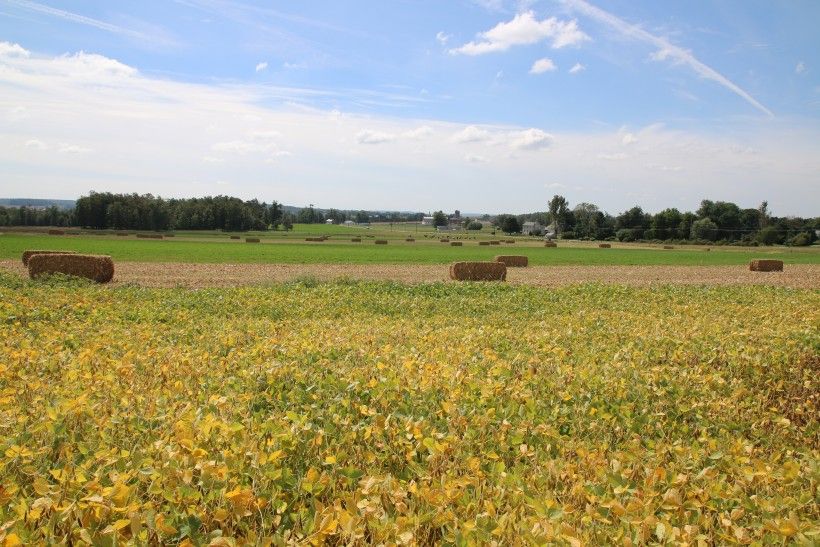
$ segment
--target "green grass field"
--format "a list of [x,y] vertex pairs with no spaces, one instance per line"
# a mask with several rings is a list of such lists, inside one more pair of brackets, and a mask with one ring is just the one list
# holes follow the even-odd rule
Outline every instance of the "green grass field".
[[104,236],[55,236],[8,233],[0,235],[0,259],[18,259],[25,249],[71,250],[83,253],[106,254],[120,261],[208,263],[261,263],[442,264],[460,260],[490,260],[497,254],[526,254],[533,265],[736,265],[743,264],[754,258],[772,258],[795,264],[820,264],[820,251],[816,248],[754,248],[712,247],[710,253],[700,246],[690,246],[667,250],[617,244],[611,249],[599,249],[592,245],[560,243],[558,248],[545,248],[536,243],[519,243],[511,245],[478,246],[476,241],[465,241],[463,247],[454,247],[435,241],[423,240],[408,244],[401,240],[392,241],[386,246],[374,245],[372,239],[364,239],[362,243],[338,242],[307,243],[294,237],[292,242],[274,242],[263,237],[263,244],[246,244],[244,240],[232,241],[226,237],[207,239],[188,239],[180,235],[173,239],[159,240],[144,240]]

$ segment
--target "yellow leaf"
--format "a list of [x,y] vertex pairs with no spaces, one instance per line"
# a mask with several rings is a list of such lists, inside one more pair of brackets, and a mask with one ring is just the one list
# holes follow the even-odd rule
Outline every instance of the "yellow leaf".
[[4,547],[18,547],[23,545],[23,543],[20,539],[18,535],[14,533],[9,533],[6,537],[4,541]]

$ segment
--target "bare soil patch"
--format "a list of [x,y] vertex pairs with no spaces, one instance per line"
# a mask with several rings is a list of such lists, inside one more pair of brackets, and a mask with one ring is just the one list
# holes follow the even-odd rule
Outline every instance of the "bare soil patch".
[[[226,287],[289,281],[307,276],[322,280],[345,278],[369,280],[389,280],[407,283],[432,282],[449,282],[449,265],[396,265],[294,264],[208,264],[116,262],[113,285],[131,283],[151,287]],[[786,264],[784,272],[751,272],[747,265],[727,266],[540,266],[508,269],[507,282],[514,284],[527,284],[547,287],[589,282],[613,283],[640,286],[660,284],[713,285],[767,285],[799,288],[820,289],[820,266]],[[28,270],[17,260],[1,260],[0,267],[26,277]]]

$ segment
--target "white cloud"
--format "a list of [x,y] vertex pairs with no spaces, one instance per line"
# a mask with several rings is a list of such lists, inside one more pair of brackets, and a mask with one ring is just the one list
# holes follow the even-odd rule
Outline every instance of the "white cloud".
[[23,48],[19,45],[15,43],[4,42],[0,42],[0,57],[30,57],[30,52]]
[[467,154],[463,157],[468,163],[481,164],[485,164],[489,162],[489,159],[484,156],[475,154]]
[[442,31],[439,31],[436,35],[436,40],[442,45],[446,45],[452,36],[447,34]]
[[554,182],[552,183],[548,183],[544,185],[545,188],[550,189],[560,189],[565,188],[567,187],[563,184]]
[[378,131],[368,130],[361,130],[356,135],[356,141],[360,144],[379,144],[392,142],[396,140],[396,135]]
[[569,70],[570,75],[571,74],[576,74],[581,72],[585,70],[586,68],[585,66],[580,63],[575,63]]
[[418,140],[431,136],[434,132],[432,128],[426,125],[414,129],[402,133],[402,137]]
[[552,60],[548,58],[543,58],[534,62],[529,72],[531,74],[541,74],[545,72],[552,71],[556,70],[556,66]]
[[537,150],[547,148],[553,144],[554,140],[553,136],[539,129],[531,128],[514,134],[510,144],[511,147],[519,150]]
[[263,62],[259,62],[255,67],[255,72],[260,72],[266,70],[268,67],[268,63],[264,61]]
[[799,61],[801,62],[798,62],[795,68],[795,73],[799,75],[799,74],[803,74],[807,69],[805,64],[803,61]]
[[48,145],[44,142],[38,139],[31,139],[26,141],[24,145],[27,148],[32,148],[40,150],[44,150],[48,149]]
[[674,63],[688,66],[700,76],[714,81],[738,95],[750,104],[770,117],[774,116],[772,112],[756,100],[744,90],[714,69],[700,61],[689,51],[673,44],[663,38],[654,35],[644,30],[640,27],[629,23],[612,14],[592,5],[584,0],[564,0],[565,4],[589,17],[614,29],[624,36],[653,45],[658,50],[650,56],[655,60],[660,61],[670,59]]
[[[318,90],[281,88],[253,83],[193,83],[149,76],[109,58],[82,55],[43,56],[34,51],[29,56],[3,57],[0,75],[0,163],[3,167],[3,190],[10,195],[25,195],[35,188],[38,197],[75,198],[90,191],[147,192],[168,197],[212,195],[227,192],[244,199],[277,200],[287,204],[316,203],[323,207],[427,210],[431,207],[492,212],[522,212],[535,210],[534,203],[545,203],[559,187],[544,187],[545,182],[560,181],[571,202],[589,201],[614,214],[635,205],[634,195],[642,196],[639,205],[676,203],[680,209],[695,210],[702,199],[727,200],[752,208],[766,198],[777,214],[816,215],[820,184],[820,160],[815,151],[820,132],[815,126],[748,118],[721,120],[721,131],[676,130],[661,126],[554,132],[554,140],[543,130],[524,126],[463,124],[437,120],[332,112],[327,104],[343,104],[341,97]],[[386,134],[393,144],[364,147],[355,139],[366,127],[366,140]],[[604,161],[596,156],[621,151],[629,156],[619,161]],[[36,138],[49,146],[50,154],[22,144]],[[621,148],[629,131],[640,144]],[[516,181],[516,192],[504,192],[511,180]],[[289,152],[300,161],[282,161]],[[223,189],[215,181],[230,181]]]
[[635,143],[638,142],[638,139],[634,134],[630,133],[625,133],[622,138],[621,141],[623,145],[627,146]]
[[600,159],[611,161],[619,161],[627,159],[629,157],[623,153],[605,153],[603,154],[599,154],[597,157]]
[[576,45],[590,38],[579,29],[576,21],[561,21],[554,17],[538,21],[533,11],[516,14],[512,21],[499,23],[490,30],[478,34],[478,40],[469,42],[459,47],[450,50],[450,54],[479,55],[494,52],[505,51],[513,46],[534,44],[550,39],[552,48],[560,48],[570,45]]
[[466,127],[451,137],[454,142],[463,144],[467,143],[486,142],[492,138],[491,132],[473,125]]
[[92,152],[92,149],[90,148],[77,145],[65,143],[61,143],[58,147],[58,152],[64,154],[83,154],[87,153]]

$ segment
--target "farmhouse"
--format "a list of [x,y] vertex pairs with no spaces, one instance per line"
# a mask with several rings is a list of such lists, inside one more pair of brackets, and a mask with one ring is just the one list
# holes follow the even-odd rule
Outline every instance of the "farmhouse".
[[523,235],[535,235],[539,236],[544,234],[544,227],[539,222],[535,221],[528,221],[523,223],[522,230]]

